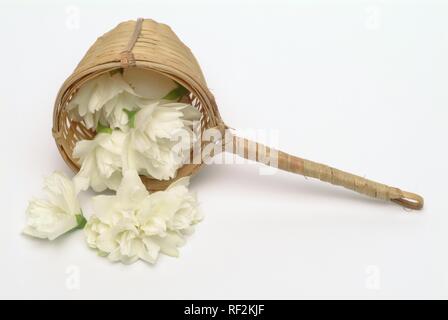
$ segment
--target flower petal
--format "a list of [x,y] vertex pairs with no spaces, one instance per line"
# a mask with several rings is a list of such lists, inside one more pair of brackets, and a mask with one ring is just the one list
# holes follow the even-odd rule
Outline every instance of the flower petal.
[[132,202],[137,204],[144,200],[144,198],[148,196],[148,192],[141,180],[136,170],[127,170],[124,174],[123,178],[119,187],[117,191],[117,196],[121,201],[126,202]]

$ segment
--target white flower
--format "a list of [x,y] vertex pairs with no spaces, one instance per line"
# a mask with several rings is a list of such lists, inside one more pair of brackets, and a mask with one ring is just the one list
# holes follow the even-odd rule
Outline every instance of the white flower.
[[[136,171],[128,170],[124,175],[122,182],[115,196],[96,196],[93,200],[94,215],[89,219],[85,229],[87,242],[90,247],[97,249],[102,256],[106,256],[112,261],[120,261],[124,263],[132,263],[140,259],[154,264],[160,252],[172,256],[178,256],[178,247],[184,243],[183,230],[188,230],[199,221],[196,199],[189,194],[186,188],[187,180],[183,181],[166,191],[157,192],[150,195],[142,183]],[[189,219],[183,219],[186,215]],[[181,219],[182,225],[178,224]],[[185,205],[188,201],[189,205]]]
[[[123,79],[121,72],[115,72],[113,73],[106,73],[87,82],[82,86],[80,88],[68,105],[68,110],[72,116],[83,119],[87,128],[92,129],[96,128],[100,119],[107,117],[100,112],[104,105],[118,96],[130,94],[135,96],[135,92]],[[113,107],[109,106],[109,116]],[[104,123],[103,125],[109,126],[109,123]],[[117,105],[112,102],[112,106]],[[120,121],[122,119],[118,117]]]
[[145,106],[135,114],[134,129],[130,131],[126,145],[128,149],[125,155],[124,167],[128,169],[134,169],[143,174],[148,175],[159,180],[166,180],[174,177],[178,168],[184,163],[185,157],[189,152],[192,144],[196,139],[193,129],[193,122],[200,119],[201,113],[191,105],[180,103],[167,103],[162,101],[158,101]]
[[109,127],[113,129],[119,128],[123,131],[127,131],[129,127],[129,113],[140,109],[142,105],[149,103],[150,102],[133,95],[126,92],[123,92],[107,102],[104,106],[99,113],[99,123],[104,124]]
[[80,87],[69,104],[67,108],[72,117],[78,120],[84,120],[85,126],[90,129],[96,129],[99,123],[107,127],[114,128],[127,129],[128,117],[126,111],[134,111],[139,109],[144,105],[152,101],[163,99],[173,100],[177,100],[188,92],[185,89],[177,84],[172,80],[158,73],[148,70],[136,68],[132,68],[121,71],[108,72],[90,80]]
[[52,240],[67,232],[77,228],[83,228],[85,221],[77,198],[77,194],[73,182],[62,173],[56,172],[45,179],[45,185],[44,189],[47,193],[48,199],[35,199],[30,202],[27,211],[27,225],[23,231],[25,234],[40,238]]
[[144,107],[137,113],[135,121],[135,127],[145,133],[151,140],[155,141],[158,139],[167,139],[171,140],[178,137],[185,130],[191,131],[190,127],[193,121],[197,121],[201,118],[201,113],[191,105],[183,103],[165,103],[162,101],[158,101]]
[[128,139],[125,144],[127,148],[124,155],[123,164],[125,169],[131,169],[136,170],[141,174],[152,177],[159,180],[167,180],[174,177],[178,168],[184,162],[175,158],[176,154],[172,145],[167,142],[163,143],[152,141],[146,137],[146,135],[140,131],[136,130],[131,130],[128,135]]
[[170,194],[170,196],[178,200],[179,205],[173,216],[168,221],[168,229],[182,232],[184,234],[189,234],[193,232],[192,226],[196,224],[204,218],[198,208],[197,195],[188,191],[189,178],[181,178],[169,187],[166,192]]
[[122,156],[126,134],[118,130],[114,130],[110,133],[98,133],[93,140],[83,140],[78,142],[74,149],[73,156],[81,160],[81,166],[80,170],[74,179],[77,187],[82,190],[86,190],[90,185],[94,191],[99,192],[103,191],[108,188],[114,190],[118,189],[122,176]]

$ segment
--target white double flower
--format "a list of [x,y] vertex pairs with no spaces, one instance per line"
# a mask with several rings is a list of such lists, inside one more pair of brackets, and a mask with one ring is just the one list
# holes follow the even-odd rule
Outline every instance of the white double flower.
[[87,242],[91,248],[97,249],[102,256],[106,256],[112,261],[120,261],[124,263],[132,263],[140,259],[152,263],[156,262],[159,252],[171,256],[178,256],[178,247],[184,243],[184,235],[191,233],[195,224],[199,222],[202,218],[198,210],[196,196],[187,190],[188,178],[181,179],[172,185],[165,191],[149,194],[135,170],[127,170],[121,184],[115,196],[98,195],[93,200],[94,215],[89,219],[85,229]]
[[80,160],[82,164],[80,170],[74,179],[77,186],[80,190],[86,190],[90,185],[94,191],[99,192],[103,191],[108,188],[113,190],[117,189],[121,181],[122,175],[122,154],[126,138],[126,134],[119,130],[115,130],[110,133],[98,133],[93,140],[82,140],[77,143],[74,150],[73,155]]
[[125,129],[127,124],[128,118],[124,110],[133,111],[138,109],[149,102],[162,99],[176,90],[178,86],[175,82],[168,78],[152,71],[135,68],[131,68],[122,72],[118,71],[105,73],[88,81],[81,87],[67,106],[68,110],[72,117],[78,120],[84,120],[85,126],[89,129],[96,129],[99,123],[114,129],[116,128]]
[[77,197],[77,191],[72,181],[63,174],[56,172],[45,179],[45,184],[44,189],[47,195],[48,199],[35,199],[31,200],[27,209],[27,225],[23,231],[25,234],[39,238],[53,240],[65,233],[77,228],[83,228],[86,222],[83,216]]
[[178,168],[184,163],[189,151],[196,138],[194,131],[192,130],[193,122],[200,118],[200,113],[191,105],[180,103],[171,103],[164,101],[158,101],[144,107],[136,113],[134,122],[132,128],[128,133],[128,139],[126,143],[127,148],[124,152],[125,159],[124,164],[125,169],[132,169],[136,170],[141,174],[149,176],[159,180],[166,180],[174,177]]

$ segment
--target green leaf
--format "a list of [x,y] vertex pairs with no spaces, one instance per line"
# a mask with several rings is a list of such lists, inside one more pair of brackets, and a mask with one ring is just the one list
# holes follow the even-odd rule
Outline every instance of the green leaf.
[[113,130],[110,128],[106,126],[101,124],[102,123],[98,123],[96,130],[97,133],[104,133],[111,134]]
[[177,101],[184,96],[190,92],[187,89],[180,85],[178,85],[178,87],[169,92],[163,99],[168,100],[175,100]]

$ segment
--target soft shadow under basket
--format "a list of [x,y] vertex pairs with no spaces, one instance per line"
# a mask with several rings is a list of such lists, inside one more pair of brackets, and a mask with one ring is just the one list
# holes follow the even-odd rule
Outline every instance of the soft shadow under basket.
[[[145,18],[121,23],[112,30],[100,37],[90,48],[73,73],[65,82],[59,92],[55,103],[53,119],[53,135],[61,155],[65,161],[76,173],[79,169],[79,165],[72,155],[74,147],[79,140],[92,139],[96,133],[85,128],[82,122],[73,121],[68,117],[66,106],[78,89],[87,81],[103,73],[122,68],[144,68],[163,74],[188,89],[189,95],[183,98],[202,112],[201,130],[215,128],[223,132],[227,127],[221,118],[214,98],[208,88],[204,77],[198,63],[189,48],[183,44],[169,26]],[[422,209],[424,199],[418,195],[379,183],[324,165],[297,157],[233,135],[228,136],[224,144],[230,139],[233,147],[225,149],[248,159],[250,146],[256,147],[254,160],[265,163],[266,156],[274,152],[278,155],[276,164],[279,169],[317,179],[350,189],[365,195],[384,200],[389,200],[411,209]],[[178,170],[176,178],[168,181],[162,181],[142,176],[142,181],[149,190],[163,190],[174,180],[191,175],[198,171],[203,164],[202,160],[195,164],[186,164]]]

